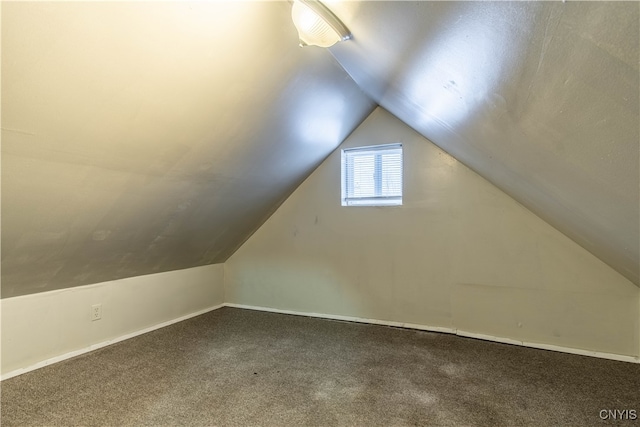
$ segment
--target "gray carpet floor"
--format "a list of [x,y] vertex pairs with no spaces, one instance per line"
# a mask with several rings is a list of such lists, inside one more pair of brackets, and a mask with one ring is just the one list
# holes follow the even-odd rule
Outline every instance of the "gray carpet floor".
[[600,420],[600,409],[634,409],[640,414],[640,365],[518,347],[442,334],[229,308],[224,308],[69,360],[1,382],[1,426],[248,426],[412,426],[533,426],[638,425],[638,421]]

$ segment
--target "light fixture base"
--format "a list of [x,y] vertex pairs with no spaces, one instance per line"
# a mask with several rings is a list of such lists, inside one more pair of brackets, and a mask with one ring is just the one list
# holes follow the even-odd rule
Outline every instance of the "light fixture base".
[[292,10],[292,18],[300,36],[300,46],[314,45],[324,47],[329,47],[338,42],[351,39],[352,35],[345,25],[323,4],[317,0],[294,0]]

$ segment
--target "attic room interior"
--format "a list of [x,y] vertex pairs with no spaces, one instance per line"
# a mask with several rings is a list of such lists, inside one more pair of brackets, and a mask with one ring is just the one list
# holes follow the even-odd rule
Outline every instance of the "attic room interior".
[[1,343],[0,422],[3,426],[284,425],[399,426],[632,425],[640,412],[640,3],[599,1],[229,1],[1,2]]

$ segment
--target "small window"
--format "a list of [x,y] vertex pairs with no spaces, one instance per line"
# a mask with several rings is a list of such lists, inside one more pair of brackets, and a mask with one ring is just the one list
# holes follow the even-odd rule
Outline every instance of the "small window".
[[379,206],[402,205],[403,165],[402,144],[388,144],[384,145],[355,148],[342,150],[342,206]]

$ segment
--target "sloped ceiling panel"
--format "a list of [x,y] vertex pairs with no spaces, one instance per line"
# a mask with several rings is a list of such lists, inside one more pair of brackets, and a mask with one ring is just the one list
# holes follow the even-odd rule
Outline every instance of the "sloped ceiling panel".
[[249,236],[290,193],[372,110],[374,105],[324,48],[300,49],[288,2],[2,2],[2,298],[224,261]]
[[639,2],[330,2],[331,8],[344,20],[354,34],[354,40],[332,47],[332,53],[360,86],[379,104],[456,157],[638,285],[640,236],[639,197]]

